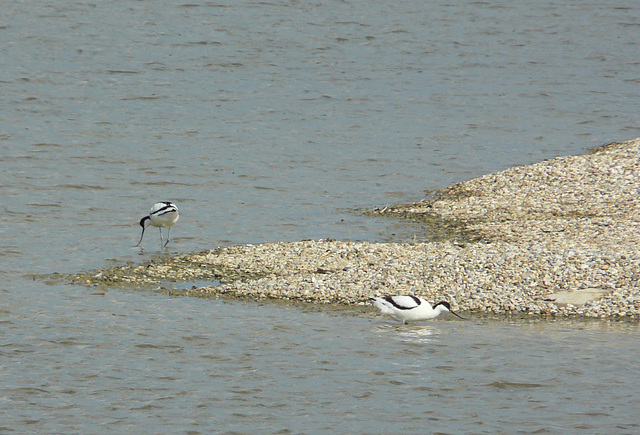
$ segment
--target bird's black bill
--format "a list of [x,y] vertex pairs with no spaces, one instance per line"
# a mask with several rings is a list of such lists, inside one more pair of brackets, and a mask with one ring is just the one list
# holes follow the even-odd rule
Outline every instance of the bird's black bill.
[[453,311],[449,311],[450,313],[463,320],[467,320],[466,319],[460,316],[454,312]]
[[141,244],[144,234],[145,228],[143,227],[141,236],[139,242],[133,247],[137,247]]

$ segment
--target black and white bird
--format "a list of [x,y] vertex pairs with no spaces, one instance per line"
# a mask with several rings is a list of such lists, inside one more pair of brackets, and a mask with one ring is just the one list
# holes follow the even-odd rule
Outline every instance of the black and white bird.
[[431,319],[435,318],[444,312],[448,312],[462,319],[459,315],[452,311],[449,303],[445,301],[438,302],[433,308],[430,303],[423,299],[412,295],[399,295],[397,296],[383,296],[370,299],[377,308],[379,308],[382,314],[388,315],[402,322],[403,324],[409,321],[415,321]]
[[[174,225],[179,219],[179,211],[176,205],[171,202],[163,201],[164,202],[159,202],[153,205],[149,214],[141,219],[139,223],[142,228],[142,232],[141,237],[136,247],[139,246],[143,238],[145,230],[148,226],[154,226],[159,228],[162,248],[164,247],[169,243],[170,237],[170,227]],[[163,245],[162,228],[168,228],[167,235],[167,239]]]

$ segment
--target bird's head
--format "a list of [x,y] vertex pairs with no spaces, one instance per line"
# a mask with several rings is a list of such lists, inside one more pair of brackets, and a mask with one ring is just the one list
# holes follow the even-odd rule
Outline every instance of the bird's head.
[[141,218],[139,224],[140,222],[140,226],[144,229],[151,223],[150,218],[149,216],[144,216],[146,217]]
[[454,315],[459,318],[464,320],[464,318],[455,313],[456,312],[451,311],[451,307],[449,303],[445,301],[439,301],[434,307],[434,309],[438,309],[439,306],[440,311],[447,312],[448,312]]

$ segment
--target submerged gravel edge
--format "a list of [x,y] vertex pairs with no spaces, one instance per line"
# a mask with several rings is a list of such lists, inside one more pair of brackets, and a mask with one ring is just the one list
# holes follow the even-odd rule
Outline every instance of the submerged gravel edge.
[[197,284],[181,293],[199,296],[224,294],[255,299],[266,298],[337,304],[363,304],[369,297],[382,294],[416,294],[431,301],[448,300],[455,311],[501,314],[598,317],[638,319],[640,315],[640,158],[640,138],[628,142],[607,144],[586,155],[560,157],[535,164],[517,167],[457,184],[435,194],[433,199],[374,210],[370,214],[440,222],[440,227],[456,229],[447,233],[450,240],[416,243],[373,243],[326,240],[271,243],[225,247],[136,265],[128,265],[71,275],[67,279],[91,286],[129,286],[136,288],[162,283],[193,282]]

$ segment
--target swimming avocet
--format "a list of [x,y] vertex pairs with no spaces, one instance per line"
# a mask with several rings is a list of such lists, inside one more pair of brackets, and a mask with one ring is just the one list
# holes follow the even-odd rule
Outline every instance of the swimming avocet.
[[[159,202],[153,205],[149,214],[140,220],[140,225],[142,228],[141,238],[136,246],[139,246],[142,241],[146,227],[151,226],[159,227],[161,244],[164,248],[169,243],[170,237],[170,227],[178,221],[179,217],[179,211],[176,205],[171,202],[163,201],[164,202]],[[163,227],[168,228],[167,237],[167,241],[163,245],[162,230]]]
[[425,320],[435,318],[444,312],[448,312],[462,319],[459,315],[452,311],[449,303],[445,301],[439,302],[433,307],[424,299],[411,295],[400,295],[398,296],[385,296],[370,299],[373,303],[383,314],[388,315],[404,323],[411,321]]

